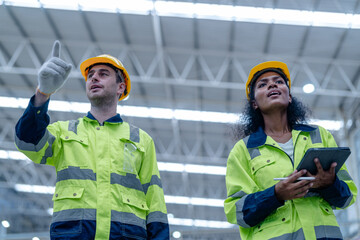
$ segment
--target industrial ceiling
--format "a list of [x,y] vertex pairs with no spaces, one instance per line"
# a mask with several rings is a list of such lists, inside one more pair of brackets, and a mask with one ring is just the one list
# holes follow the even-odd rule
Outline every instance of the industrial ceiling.
[[[311,119],[332,130],[339,145],[350,145],[352,134],[359,128],[360,100],[360,57],[359,0],[259,0],[147,1],[154,6],[158,3],[181,3],[191,12],[196,8],[214,7],[220,11],[212,12],[211,16],[175,14],[163,14],[155,6],[146,12],[126,11],[121,8],[128,1],[118,1],[115,11],[86,9],[86,1],[75,9],[63,9],[52,7],[35,0],[37,7],[23,1],[0,1],[0,122],[0,220],[5,219],[11,224],[6,233],[14,239],[31,239],[31,235],[47,240],[51,217],[52,199],[51,191],[56,179],[53,167],[35,165],[16,152],[14,144],[14,126],[26,107],[27,101],[34,93],[37,85],[37,73],[42,63],[49,58],[53,42],[59,39],[61,43],[61,58],[73,65],[72,73],[63,88],[50,97],[55,104],[49,110],[51,121],[75,119],[84,115],[90,109],[75,110],[70,103],[86,103],[85,84],[79,70],[80,63],[87,58],[106,53],[121,59],[130,75],[132,87],[129,99],[120,103],[119,112],[125,120],[147,131],[155,141],[159,166],[167,202],[171,232],[179,231],[184,239],[240,239],[238,228],[227,223],[221,202],[226,198],[225,171],[227,157],[235,142],[232,136],[235,121],[240,115],[246,102],[244,85],[251,67],[263,61],[278,60],[288,64],[292,81],[292,94],[308,106],[312,111]],[[335,13],[359,20],[345,25],[322,26],[308,20],[305,13]],[[358,232],[358,216],[353,209],[352,214],[345,211],[339,213],[339,221],[346,239],[355,239]],[[276,21],[275,11],[272,21],[262,20],[264,10],[292,10],[299,13],[298,23]],[[227,19],[218,17],[223,6],[235,9],[246,7],[255,11],[252,18],[246,19],[236,15]],[[305,93],[302,87],[307,84],[313,84],[315,92]],[[48,186],[50,193],[39,193],[34,186]],[[33,186],[32,190],[22,191],[18,186]],[[355,166],[359,160],[354,153],[351,160]]]

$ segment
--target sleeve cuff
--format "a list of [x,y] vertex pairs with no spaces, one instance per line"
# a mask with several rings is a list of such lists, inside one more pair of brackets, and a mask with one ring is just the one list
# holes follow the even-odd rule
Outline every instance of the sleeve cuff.
[[341,194],[339,194],[341,191],[341,181],[337,178],[339,177],[335,176],[335,180],[333,184],[328,187],[323,189],[319,189],[317,190],[320,194],[325,200],[328,199],[335,198],[333,197],[337,197]]
[[37,115],[41,114],[42,115],[46,115],[48,110],[48,106],[50,101],[50,98],[42,105],[38,107],[35,107],[34,104],[35,95],[33,95],[30,99],[27,110],[31,113],[32,112],[36,113]]
[[285,203],[278,200],[275,194],[275,186],[274,186],[262,191],[251,194],[246,198],[243,211],[244,213],[244,221],[250,226],[254,226],[262,221],[270,214],[275,210],[283,205]]
[[45,102],[42,106],[36,107],[34,105],[34,101],[35,95],[31,97],[28,105],[20,119],[18,121],[15,127],[16,135],[18,139],[27,143],[37,144],[44,135],[47,127],[49,125],[50,119],[47,113],[49,101]]

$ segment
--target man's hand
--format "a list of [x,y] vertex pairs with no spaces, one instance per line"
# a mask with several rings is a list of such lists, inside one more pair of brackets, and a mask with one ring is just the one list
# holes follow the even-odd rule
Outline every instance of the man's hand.
[[308,171],[304,170],[299,171],[299,173],[296,169],[292,174],[290,174],[286,180],[283,180],[279,182],[275,185],[275,194],[278,200],[281,201],[289,200],[304,197],[312,186],[314,180],[303,180],[297,181],[298,178],[304,175]]
[[57,90],[63,86],[71,70],[72,66],[59,58],[60,56],[60,43],[57,39],[54,43],[52,51],[52,57],[47,61],[43,64],[39,71],[38,76],[38,91],[43,94],[49,96]]
[[328,187],[334,183],[335,179],[335,169],[337,165],[336,161],[332,163],[329,170],[327,171],[325,171],[322,167],[320,162],[318,158],[315,158],[314,161],[317,168],[317,172],[316,175],[312,175],[309,171],[307,174],[307,176],[316,178],[312,187],[313,188],[324,188]]

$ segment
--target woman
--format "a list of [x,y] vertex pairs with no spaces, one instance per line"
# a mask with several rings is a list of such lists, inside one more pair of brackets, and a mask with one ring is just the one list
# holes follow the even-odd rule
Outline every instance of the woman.
[[[349,175],[345,164],[335,176],[335,162],[328,171],[324,171],[317,159],[314,160],[318,170],[314,176],[304,170],[299,171],[295,170],[307,149],[317,147],[337,147],[336,143],[332,135],[322,127],[305,125],[306,115],[306,108],[290,94],[291,84],[289,71],[285,63],[274,61],[261,63],[251,70],[246,84],[247,106],[244,115],[244,126],[238,129],[241,136],[247,136],[236,143],[229,155],[227,164],[226,183],[228,197],[225,201],[224,206],[228,222],[240,225],[241,240],[252,239],[343,239],[332,208],[345,208],[354,203],[357,192],[356,186]],[[302,176],[313,176],[315,180],[296,180]],[[286,176],[287,180],[277,181],[272,179]]]

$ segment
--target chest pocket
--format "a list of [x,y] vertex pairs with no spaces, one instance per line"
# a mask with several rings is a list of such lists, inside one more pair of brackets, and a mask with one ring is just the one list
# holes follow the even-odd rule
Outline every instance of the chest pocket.
[[68,142],[73,143],[71,142],[76,142],[84,146],[88,146],[88,138],[84,136],[80,136],[75,134],[71,132],[66,132],[68,133],[61,133],[63,134],[59,137],[61,138],[63,142]]
[[274,157],[270,156],[271,155],[267,156],[261,155],[263,156],[260,156],[251,160],[251,170],[253,175],[255,175],[262,171],[267,169],[263,169],[271,165],[275,164],[275,162]]
[[123,159],[121,168],[123,172],[130,173],[135,173],[141,165],[141,163],[144,153],[144,149],[140,144],[127,139],[122,138],[121,140],[120,138],[120,145],[122,149]]
[[72,132],[65,132],[60,135],[60,137],[62,144],[63,149],[62,154],[62,160],[57,163],[59,164],[57,167],[58,170],[64,169],[68,167],[69,166],[84,167],[88,167],[89,163],[88,158],[85,156],[88,156],[88,149],[89,141],[87,136],[78,135]]
[[[282,170],[275,165],[277,165],[277,161],[276,161],[274,156],[272,155],[262,155],[250,160],[250,165],[252,176],[254,177],[255,181],[257,184],[261,189],[265,189],[271,186],[275,183],[271,178],[278,177],[280,176],[278,175],[281,171]],[[270,181],[268,180],[271,179]]]

